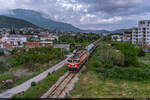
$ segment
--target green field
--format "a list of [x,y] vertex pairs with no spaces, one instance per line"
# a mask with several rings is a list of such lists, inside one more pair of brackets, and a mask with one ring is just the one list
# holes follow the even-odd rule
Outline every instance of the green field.
[[98,74],[96,72],[87,70],[84,74],[83,72],[83,76],[81,76],[79,83],[78,83],[73,91],[71,91],[71,95],[68,97],[75,98],[150,98],[150,81],[144,82],[139,82],[126,80],[114,79],[105,79],[105,80]]

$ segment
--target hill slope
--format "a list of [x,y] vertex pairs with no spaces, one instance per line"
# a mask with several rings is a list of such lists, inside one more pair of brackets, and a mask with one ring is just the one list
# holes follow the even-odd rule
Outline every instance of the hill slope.
[[75,27],[70,24],[59,22],[54,21],[50,19],[44,18],[41,13],[35,11],[29,10],[20,9],[16,9],[11,11],[14,12],[6,15],[12,17],[13,17],[25,20],[30,22],[40,27],[54,30],[55,29],[61,31],[79,31],[81,30]]
[[24,20],[19,19],[5,16],[1,15],[0,16],[0,28],[10,28],[12,26],[15,28],[21,28],[26,27],[39,28],[37,26],[31,23]]
[[86,32],[89,33],[87,32],[102,33],[120,33],[121,31],[121,33],[126,29],[114,30],[116,31],[100,30],[84,30],[74,27],[73,25],[61,22],[59,22],[43,17],[43,15],[39,12],[31,10],[20,9],[17,9],[9,11],[12,13],[1,13],[1,14],[11,17],[13,17],[25,20],[29,22],[33,23],[33,24],[43,28],[52,29],[50,30],[66,31],[82,32]]

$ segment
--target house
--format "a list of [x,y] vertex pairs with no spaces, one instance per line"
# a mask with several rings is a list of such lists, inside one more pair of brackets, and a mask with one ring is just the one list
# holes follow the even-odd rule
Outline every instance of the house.
[[47,34],[40,37],[41,42],[42,41],[45,41],[50,40],[51,41],[58,40],[58,36],[56,35],[51,34]]
[[50,40],[54,41],[52,40],[57,40],[58,42],[59,39],[57,35],[49,35],[50,39]]
[[70,51],[70,44],[56,44],[52,47],[55,48],[63,48],[67,51]]
[[3,51],[5,55],[10,55],[12,50],[13,50],[14,45],[13,45],[9,43],[1,42],[0,40],[0,50],[2,50]]
[[26,42],[25,47],[28,48],[32,48],[39,47],[40,46],[39,42]]
[[132,30],[131,29],[129,30],[125,30],[123,34],[123,41],[126,42],[132,42]]
[[1,38],[1,41],[4,43],[10,44],[14,46],[12,47],[23,47],[24,43],[27,42],[27,38],[19,35],[17,36],[18,35],[14,36],[9,36],[5,37],[7,36]]
[[46,47],[54,45],[53,44],[53,42],[51,41],[41,41],[43,42],[39,42],[39,46],[46,46]]
[[111,34],[111,40],[114,41],[123,41],[123,35],[119,33],[113,33],[115,34]]
[[48,37],[40,37],[40,40],[43,41],[50,40]]

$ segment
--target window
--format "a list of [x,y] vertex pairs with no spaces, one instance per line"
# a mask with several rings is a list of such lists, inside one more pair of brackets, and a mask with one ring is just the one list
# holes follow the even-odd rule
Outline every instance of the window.
[[140,24],[145,24],[145,22],[144,21],[140,21]]
[[79,63],[81,61],[79,60],[74,60],[74,63]]
[[68,62],[72,63],[72,60],[68,60]]

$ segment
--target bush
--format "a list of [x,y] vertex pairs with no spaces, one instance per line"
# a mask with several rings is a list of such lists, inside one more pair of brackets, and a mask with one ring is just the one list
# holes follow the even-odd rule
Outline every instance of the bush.
[[112,45],[117,49],[121,51],[124,56],[124,65],[127,66],[134,65],[135,67],[138,63],[138,57],[137,59],[138,55],[138,48],[134,47],[136,46],[130,43],[116,43]]
[[131,66],[129,67],[123,68],[115,66],[113,68],[105,70],[105,72],[104,72],[106,76],[104,77],[107,78],[115,78],[120,79],[131,80],[138,81],[149,80],[150,78],[150,72],[149,67],[144,65],[145,66],[135,67]]
[[60,59],[61,51],[60,49],[55,49],[51,47],[42,47],[40,48],[35,48],[28,50],[30,51],[25,52],[21,52],[16,54],[15,59],[16,61],[14,62],[18,62],[15,64],[18,65],[26,63],[40,63],[42,64],[47,62],[52,59]]
[[139,58],[140,57],[144,57],[145,55],[145,53],[142,48],[139,48],[138,53]]
[[0,72],[3,72],[8,71],[10,66],[4,61],[0,59]]
[[48,71],[48,76],[51,75],[50,71],[49,73]]
[[31,85],[32,86],[36,86],[36,82],[32,82]]
[[100,49],[96,55],[100,55],[95,59],[99,59],[102,63],[102,64],[106,64],[106,65],[108,64],[113,65],[111,64],[116,65],[122,65],[120,66],[124,65],[124,56],[120,51],[116,50],[115,50],[111,47],[104,44],[104,45],[101,44],[100,48],[98,49]]
[[4,55],[4,52],[2,51],[0,51],[0,56]]
[[[132,55],[135,54],[133,53],[137,54],[137,47],[136,49],[133,45],[127,44],[123,44],[123,47],[125,48],[126,47],[127,49],[121,49],[122,51],[123,52],[115,51],[110,47],[109,47],[104,44],[100,44],[100,45],[96,50],[92,56],[89,61],[88,68],[92,70],[97,72],[98,73],[102,73],[103,77],[106,78],[122,79],[127,80],[141,81],[146,80],[150,80],[150,66],[145,64],[141,62],[136,62],[137,65],[135,65],[133,64],[135,60],[133,58],[136,58],[137,60],[137,56]],[[128,67],[121,67],[123,64],[124,60],[123,58],[124,58],[127,60],[125,61],[131,64],[128,65]],[[127,50],[131,51],[132,53],[127,52],[129,51],[125,51],[123,50]],[[118,48],[122,48],[117,45],[116,48]],[[121,57],[124,52],[125,56]],[[132,56],[134,57],[130,59],[129,57]],[[136,52],[132,52],[131,50],[135,51]],[[131,62],[133,60],[133,63],[130,63]],[[128,46],[130,47],[127,47]],[[127,55],[128,54],[130,55]],[[120,60],[121,59],[123,60]]]

